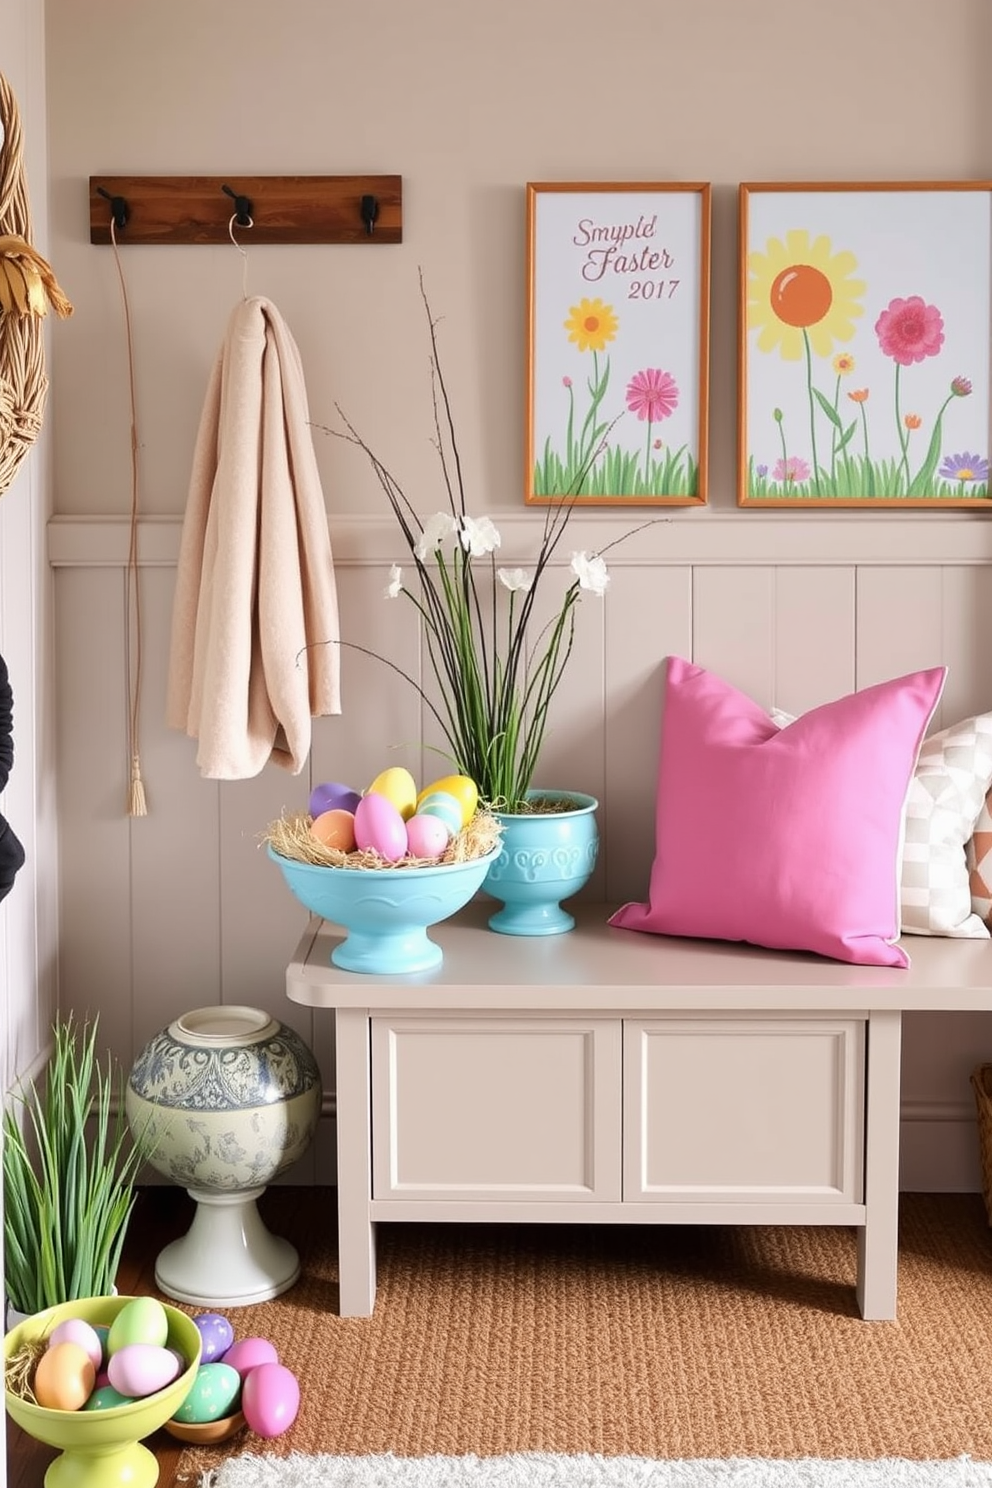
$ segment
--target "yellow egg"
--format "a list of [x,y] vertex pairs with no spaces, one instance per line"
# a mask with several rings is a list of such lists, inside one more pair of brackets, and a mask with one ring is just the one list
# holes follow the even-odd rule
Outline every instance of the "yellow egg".
[[415,782],[411,773],[403,767],[391,767],[379,773],[368,787],[366,794],[375,794],[385,797],[396,809],[405,821],[414,814],[417,802],[417,791]]
[[92,1361],[79,1343],[69,1342],[52,1344],[41,1357],[36,1368],[33,1388],[38,1404],[49,1409],[76,1411],[83,1407],[94,1387],[95,1371]]
[[461,809],[462,826],[467,826],[475,814],[478,803],[478,790],[474,781],[463,775],[451,774],[435,781],[420,792],[416,803],[418,808],[429,795],[440,792],[455,797]]

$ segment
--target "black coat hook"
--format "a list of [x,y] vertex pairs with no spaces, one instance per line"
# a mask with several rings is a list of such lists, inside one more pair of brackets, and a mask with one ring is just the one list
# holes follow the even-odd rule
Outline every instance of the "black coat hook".
[[379,214],[379,204],[377,198],[371,194],[366,194],[361,197],[361,204],[360,208],[361,216],[369,236],[373,234],[375,223]]
[[222,191],[230,196],[235,201],[236,221],[240,227],[249,227],[253,226],[252,216],[253,212],[253,204],[249,198],[234,191],[230,186],[226,184],[222,186]]
[[125,229],[130,213],[126,199],[119,195],[112,195],[102,187],[97,187],[97,193],[111,204],[112,219],[115,227],[118,231]]

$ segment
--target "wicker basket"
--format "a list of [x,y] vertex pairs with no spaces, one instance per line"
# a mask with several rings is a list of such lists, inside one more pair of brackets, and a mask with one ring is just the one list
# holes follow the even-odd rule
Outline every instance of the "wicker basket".
[[978,1133],[983,1195],[988,1222],[992,1227],[992,1064],[982,1064],[973,1070],[970,1077],[976,1100]]

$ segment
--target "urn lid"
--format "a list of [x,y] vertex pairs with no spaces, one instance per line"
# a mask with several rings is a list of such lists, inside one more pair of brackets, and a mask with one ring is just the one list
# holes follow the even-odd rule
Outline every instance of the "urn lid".
[[169,1032],[178,1042],[201,1048],[241,1046],[264,1041],[279,1032],[279,1022],[261,1009],[238,1005],[217,1005],[188,1011],[169,1025]]

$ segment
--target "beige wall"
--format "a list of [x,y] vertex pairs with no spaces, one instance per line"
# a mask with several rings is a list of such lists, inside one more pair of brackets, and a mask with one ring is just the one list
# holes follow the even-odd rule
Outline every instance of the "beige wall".
[[[625,898],[648,870],[660,657],[680,650],[791,712],[915,665],[952,662],[947,713],[990,706],[981,634],[992,608],[990,528],[973,514],[770,513],[735,510],[736,366],[736,185],[741,180],[917,180],[992,176],[984,72],[992,30],[988,0],[632,0],[612,9],[583,0],[312,3],[251,0],[46,0],[52,258],[77,313],[53,331],[55,520],[50,539],[57,594],[63,997],[105,1011],[122,1058],[179,1010],[218,998],[271,1005],[312,1040],[328,1074],[332,1052],[326,1028],[286,1005],[280,977],[300,923],[253,846],[260,827],[306,789],[278,772],[224,788],[198,780],[190,743],[162,726],[170,595],[192,449],[208,369],[242,285],[242,260],[232,246],[121,249],[134,333],[146,633],[143,754],[150,817],[125,818],[123,578],[131,488],[127,359],[113,251],[88,244],[88,176],[99,173],[190,174],[395,172],[405,180],[402,246],[250,248],[248,288],[277,302],[301,345],[314,420],[330,422],[339,403],[426,513],[439,506],[419,269],[441,321],[441,346],[475,510],[495,512],[524,551],[541,520],[522,508],[524,341],[524,183],[529,180],[710,180],[713,184],[710,509],[680,513],[626,550],[605,609],[587,620],[582,655],[563,695],[546,769],[605,795],[605,858],[596,889]],[[340,442],[317,442],[348,632],[416,669],[415,643],[379,601],[396,540],[366,466]],[[976,1184],[966,1075],[985,1026],[919,1024],[907,1033],[908,1186]],[[392,743],[420,739],[419,711],[380,670],[348,662],[344,717],[317,728],[312,768],[316,779],[358,770]],[[600,546],[611,518],[583,512],[574,545]]]
[[[112,251],[88,245],[87,177],[99,173],[400,173],[404,179],[404,242],[397,247],[267,247],[250,254],[249,291],[272,297],[294,329],[304,358],[314,419],[331,421],[338,401],[415,492],[435,489],[418,266],[443,324],[442,351],[454,386],[458,425],[480,508],[516,507],[521,499],[524,344],[524,183],[528,180],[708,180],[713,182],[711,472],[713,506],[733,504],[735,424],[736,184],[742,180],[904,180],[992,175],[986,60],[992,47],[992,9],[985,0],[630,0],[612,10],[595,0],[425,0],[365,0],[347,5],[319,0],[85,0],[46,0],[54,252],[78,311],[57,336],[56,501],[60,513],[122,512],[130,501],[126,369]],[[241,284],[241,261],[233,247],[144,247],[126,256],[136,347],[144,511],[181,512],[205,376]],[[351,451],[324,443],[320,452],[329,512],[376,511],[381,498]]]

